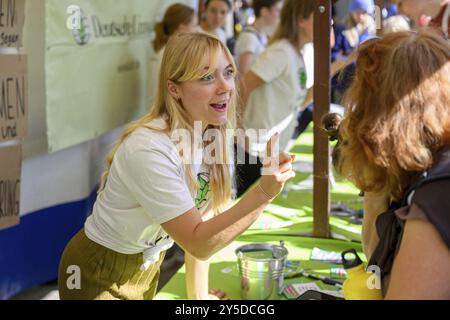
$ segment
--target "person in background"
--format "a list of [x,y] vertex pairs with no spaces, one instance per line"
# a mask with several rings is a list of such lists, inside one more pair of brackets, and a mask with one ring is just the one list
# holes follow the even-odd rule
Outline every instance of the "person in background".
[[[373,0],[351,0],[348,7],[349,15],[347,24],[344,28],[340,25],[334,25],[335,33],[336,43],[332,50],[331,57],[331,61],[334,62],[350,55],[362,43],[376,36],[376,23],[372,15],[376,14],[375,9],[375,5]],[[353,63],[348,66],[332,79],[332,102],[338,105],[342,103],[342,98],[345,92],[351,85],[355,72],[355,64]],[[404,17],[389,18],[397,13],[397,5],[389,0],[383,2],[384,8],[381,13],[384,15],[384,22],[387,29],[386,32],[391,32],[395,30],[407,30],[408,26],[404,25],[408,23]]]
[[295,126],[295,116],[302,107],[307,95],[306,80],[306,68],[301,50],[305,44],[313,40],[313,22],[314,0],[285,0],[281,14],[280,22],[265,51],[258,57],[253,65],[243,78],[241,87],[243,123],[244,129],[266,129],[265,134],[259,135],[258,142],[249,143],[242,141],[238,141],[237,150],[236,179],[237,197],[241,196],[261,176],[262,158],[261,152],[264,152],[264,145],[275,131],[280,133],[279,148],[284,151]]
[[406,31],[410,31],[411,29],[410,24],[407,18],[401,15],[396,15],[388,18],[383,21],[383,34],[386,34],[394,32]]
[[[237,195],[241,195],[261,177],[261,158],[264,146],[273,132],[280,132],[279,148],[283,151],[289,150],[296,123],[298,112],[303,110],[312,102],[313,92],[313,86],[314,49],[312,44],[313,38],[315,0],[286,0],[283,5],[279,24],[274,34],[269,41],[269,46],[256,60],[248,73],[244,76],[241,87],[241,113],[243,117],[243,129],[255,130],[259,133],[258,142],[248,143],[242,140],[237,143],[236,183]],[[351,59],[336,61],[331,67],[331,74],[334,75],[339,70],[347,65]],[[332,41],[334,37],[330,34]]]
[[161,22],[156,23],[154,28],[155,36],[152,44],[155,54],[150,61],[149,65],[148,88],[148,103],[151,109],[155,97],[160,69],[165,46],[170,36],[171,36],[177,32],[193,32],[198,30],[198,20],[196,15],[194,9],[186,5],[178,3],[175,3],[167,8]]
[[203,32],[214,34],[216,36],[226,45],[227,41],[227,37],[225,32],[223,28],[226,22],[226,18],[232,9],[232,5],[230,0],[205,0],[205,18],[200,25]]
[[268,41],[268,37],[272,34],[278,23],[282,6],[282,0],[253,0],[253,8],[255,16],[255,22],[251,25],[245,27],[238,37],[235,47],[235,57],[240,76],[246,75],[257,56],[261,54],[267,46]]
[[[335,4],[334,2],[332,7],[333,27],[333,33],[334,37],[331,37],[331,61],[333,68],[332,67],[331,94],[331,108],[335,110],[340,110],[341,98],[345,89],[350,86],[353,75],[353,69],[351,65],[344,69],[338,74],[336,74],[340,69],[339,65],[348,58],[354,50],[350,45],[343,33],[345,30],[346,26],[342,24],[336,23],[336,15]],[[294,145],[299,135],[306,130],[313,119],[314,106],[312,102],[304,110],[299,112],[297,118],[297,125],[289,145]],[[307,68],[307,73],[308,77],[307,86],[308,89],[312,87],[314,83],[314,48],[312,43],[307,43],[302,50]]]
[[348,42],[352,48],[356,48],[361,43],[371,37],[376,36],[376,24],[374,19],[372,16],[375,10],[375,6],[373,0],[351,0],[348,7],[349,15],[347,25],[347,29],[343,33],[347,39]]
[[398,7],[396,3],[394,2],[397,0],[385,0],[382,4],[383,8],[382,12],[384,20],[385,19],[390,18],[390,17],[399,15],[398,14]]
[[[355,73],[355,65],[351,64],[337,75],[332,78],[332,103],[337,104],[342,104],[342,98],[345,92],[350,86]],[[388,2],[386,4],[386,19],[383,20],[383,34],[394,32],[405,31],[410,30],[410,24],[407,17],[399,15],[391,15],[397,12],[397,9],[395,4]],[[340,26],[335,25],[336,43],[332,50],[331,61],[333,62],[339,58],[348,56],[353,50],[343,33],[345,30]]]
[[[224,44],[214,36],[200,33],[178,33],[170,37],[164,53],[154,109],[127,126],[107,158],[107,164],[93,209],[84,226],[71,240],[66,247],[60,261],[58,283],[60,299],[152,299],[156,293],[160,265],[166,251],[175,241],[186,251],[186,277],[188,298],[208,299],[208,258],[231,242],[253,224],[265,208],[282,189],[286,181],[296,175],[292,170],[293,157],[285,153],[278,155],[272,146],[276,145],[278,137],[275,133],[267,145],[267,173],[261,179],[258,185],[232,206],[231,200],[232,178],[229,162],[230,148],[226,134],[235,127],[237,96],[235,88],[236,68],[231,54]],[[75,265],[81,269],[80,289],[70,289],[67,284],[69,280],[68,268]],[[218,139],[212,149],[198,150],[197,134],[206,147],[209,133]]]
[[335,61],[340,57],[345,57],[349,55],[353,50],[346,37],[345,37],[343,32],[347,29],[345,24],[337,23],[337,13],[335,8],[335,4],[333,4],[332,9],[332,15],[334,23],[333,25],[334,37],[334,44],[331,49],[331,62]]
[[[312,121],[313,117],[314,103],[313,105],[312,97],[308,97],[304,100],[310,102],[305,108],[300,110],[297,115],[297,124],[295,128],[292,136],[287,145],[286,150],[288,150],[294,146],[298,137],[301,133],[305,131],[308,126]],[[314,46],[312,42],[307,42],[303,47],[301,51],[305,65],[306,84],[306,88],[312,95],[312,88],[314,84]]]
[[[355,79],[347,93],[345,101],[346,113],[338,129],[338,147],[333,153],[335,167],[340,174],[354,183],[364,194],[364,217],[362,231],[363,248],[370,265],[377,266],[382,277],[381,286],[385,299],[450,299],[450,203],[448,195],[450,182],[450,44],[434,32],[424,30],[417,32],[398,32],[385,35],[380,39],[373,39],[361,45],[358,54]],[[425,179],[438,176],[442,179],[420,184]]]
[[253,23],[255,18],[254,11],[251,5],[252,0],[241,0],[240,3],[241,6],[236,8],[237,10],[237,18],[241,28],[241,29],[237,31],[241,32],[247,26]]
[[[448,40],[450,39],[450,0],[396,0],[400,12],[406,15],[415,21],[420,26],[426,25],[436,30]],[[422,21],[426,19],[426,23]]]

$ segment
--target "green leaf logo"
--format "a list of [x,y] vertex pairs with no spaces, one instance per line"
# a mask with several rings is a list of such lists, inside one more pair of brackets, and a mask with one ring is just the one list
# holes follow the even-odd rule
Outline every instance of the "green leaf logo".
[[72,34],[74,38],[78,45],[84,45],[88,43],[91,37],[91,34],[88,19],[82,9],[80,9],[80,23],[79,28],[73,28],[72,30]]
[[207,173],[199,173],[197,176],[198,184],[199,186],[195,200],[195,204],[197,208],[198,209],[202,208],[207,201],[207,197],[209,192],[209,174]]

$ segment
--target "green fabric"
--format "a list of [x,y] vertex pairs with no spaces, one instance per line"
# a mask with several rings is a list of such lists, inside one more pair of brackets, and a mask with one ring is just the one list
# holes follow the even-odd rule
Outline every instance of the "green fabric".
[[[89,239],[86,235],[84,229],[81,229],[70,241],[65,248],[60,261],[58,273],[58,292],[61,300],[149,300],[154,298],[158,284],[161,264],[165,255],[165,251],[161,253],[159,260],[144,271],[140,270],[142,263],[142,254],[123,254],[107,248]],[[77,281],[79,285],[78,289],[68,285],[75,285]],[[78,269],[74,270],[75,265]],[[78,276],[79,280],[75,280]]]
[[[301,261],[300,267],[307,269],[312,273],[324,275],[330,277],[330,267],[340,267],[340,265],[310,260],[310,255],[313,248],[318,247],[324,250],[340,252],[353,248],[364,258],[362,253],[361,244],[347,241],[294,236],[254,235],[244,234],[240,238],[218,253],[211,260],[209,278],[210,288],[215,288],[223,290],[227,294],[227,298],[235,300],[241,299],[240,294],[240,280],[237,265],[237,258],[235,254],[235,249],[245,244],[263,242],[265,243],[278,244],[281,239],[285,242],[285,246],[289,252],[288,259]],[[186,299],[185,278],[185,269],[184,265],[161,290],[154,298],[158,300],[173,299]],[[299,277],[284,280],[285,284],[297,282],[316,282],[320,288],[331,290],[336,290],[336,287],[327,285],[319,281],[314,281],[308,278]],[[285,299],[285,296],[279,296],[280,299]]]
[[[312,234],[313,226],[312,192],[308,185],[312,185],[313,137],[312,127],[300,136],[290,153],[297,154],[295,167],[297,176],[285,186],[285,190],[266,208],[264,214],[242,235],[235,241],[212,258],[210,267],[209,280],[210,288],[216,288],[225,291],[229,299],[240,299],[240,282],[237,267],[237,260],[234,250],[240,246],[251,243],[260,242],[278,244],[280,240],[285,241],[285,245],[289,252],[288,260],[301,260],[301,268],[307,269],[312,273],[321,274],[330,277],[330,267],[341,267],[341,265],[309,260],[312,248],[317,247],[323,250],[339,252],[353,248],[357,250],[361,258],[365,261],[361,246],[361,226],[350,222],[350,219],[344,218],[330,217],[330,228],[333,237],[348,239],[347,241],[332,239],[322,239],[303,236]],[[342,202],[355,210],[362,208],[362,199],[358,196],[359,192],[354,186],[335,175],[336,183],[331,192],[331,202]],[[157,295],[154,299],[186,299],[185,282],[185,270],[183,266]],[[297,282],[312,282],[313,280],[300,277],[285,280],[286,284]],[[326,285],[319,281],[315,282],[322,288],[335,291],[336,287]],[[279,299],[286,299],[281,295]],[[311,170],[301,170],[305,168]]]
[[[285,189],[266,209],[263,216],[246,232],[250,234],[295,235],[308,235],[312,234],[313,228],[313,197],[312,190],[307,186],[312,186],[313,136],[311,125],[299,138],[290,153],[295,154],[296,158],[294,168],[299,167],[308,167],[312,170],[301,171],[296,169],[296,177],[291,180],[286,184]],[[335,185],[331,191],[331,203],[341,202],[354,209],[362,209],[362,198],[358,196],[359,190],[347,181],[334,174],[336,181]],[[340,238],[344,238],[355,241],[361,241],[361,226],[350,222],[350,218],[341,218],[330,216],[330,228],[333,237]]]

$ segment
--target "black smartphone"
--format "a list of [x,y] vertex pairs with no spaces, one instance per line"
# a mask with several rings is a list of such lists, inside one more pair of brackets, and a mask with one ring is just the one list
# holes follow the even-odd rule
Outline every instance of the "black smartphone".
[[314,290],[308,290],[298,297],[297,296],[296,300],[344,300],[344,299],[339,297],[328,294]]

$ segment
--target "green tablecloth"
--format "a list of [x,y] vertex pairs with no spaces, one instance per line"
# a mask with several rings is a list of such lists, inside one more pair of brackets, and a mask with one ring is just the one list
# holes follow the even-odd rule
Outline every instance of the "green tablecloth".
[[[240,299],[240,280],[237,267],[237,260],[234,250],[240,246],[251,243],[260,242],[278,244],[280,240],[285,240],[285,247],[289,250],[288,260],[301,260],[301,266],[309,270],[313,273],[322,274],[329,277],[329,273],[330,267],[338,267],[339,265],[310,260],[310,255],[313,248],[318,247],[325,250],[340,252],[347,249],[354,248],[362,256],[360,244],[347,241],[294,236],[258,235],[251,235],[245,234],[231,244],[226,248],[212,257],[211,261],[209,277],[210,287],[223,290],[227,294],[227,298],[235,300]],[[186,299],[185,278],[185,270],[183,266],[159,292],[155,298],[156,300],[173,299]],[[285,284],[297,282],[314,282],[310,279],[301,277],[286,279]],[[327,285],[317,280],[316,282],[320,288],[330,290],[336,290],[336,287]],[[285,296],[279,296],[280,299],[285,299]]]
[[[294,165],[294,169],[296,172],[296,177],[287,183],[283,192],[266,209],[263,215],[246,233],[253,234],[307,235],[312,234],[313,228],[313,196],[312,192],[313,178],[313,136],[311,127],[301,135],[294,146],[291,150],[292,153],[297,155]],[[331,199],[332,203],[340,202],[354,209],[362,209],[362,198],[358,196],[359,190],[348,182],[335,175],[336,182],[331,189]],[[330,216],[330,229],[333,237],[341,239],[343,238],[355,241],[361,241],[361,225],[351,223],[351,218],[339,218]]]
[[[283,239],[289,251],[289,260],[301,260],[303,267],[318,273],[323,273],[328,277],[331,264],[309,260],[312,248],[317,247],[324,250],[340,252],[347,249],[354,248],[363,256],[361,252],[361,225],[351,223],[351,218],[344,218],[330,217],[330,229],[333,237],[346,240],[312,238],[303,236],[312,234],[313,227],[312,206],[312,185],[313,137],[311,126],[297,141],[291,152],[297,156],[294,168],[297,174],[295,178],[287,183],[283,192],[268,206],[263,214],[248,230],[229,246],[214,256],[211,260],[209,279],[211,288],[216,288],[225,291],[230,299],[240,299],[239,278],[237,268],[237,260],[233,250],[242,245],[256,242],[277,243]],[[331,189],[331,202],[341,202],[355,209],[361,209],[362,201],[358,195],[359,191],[348,182],[336,177],[336,182]],[[182,267],[160,291],[155,298],[160,299],[186,299],[184,266]],[[286,280],[285,283],[298,282],[311,282],[311,279],[295,278]],[[320,287],[331,289],[337,288],[317,282]]]

